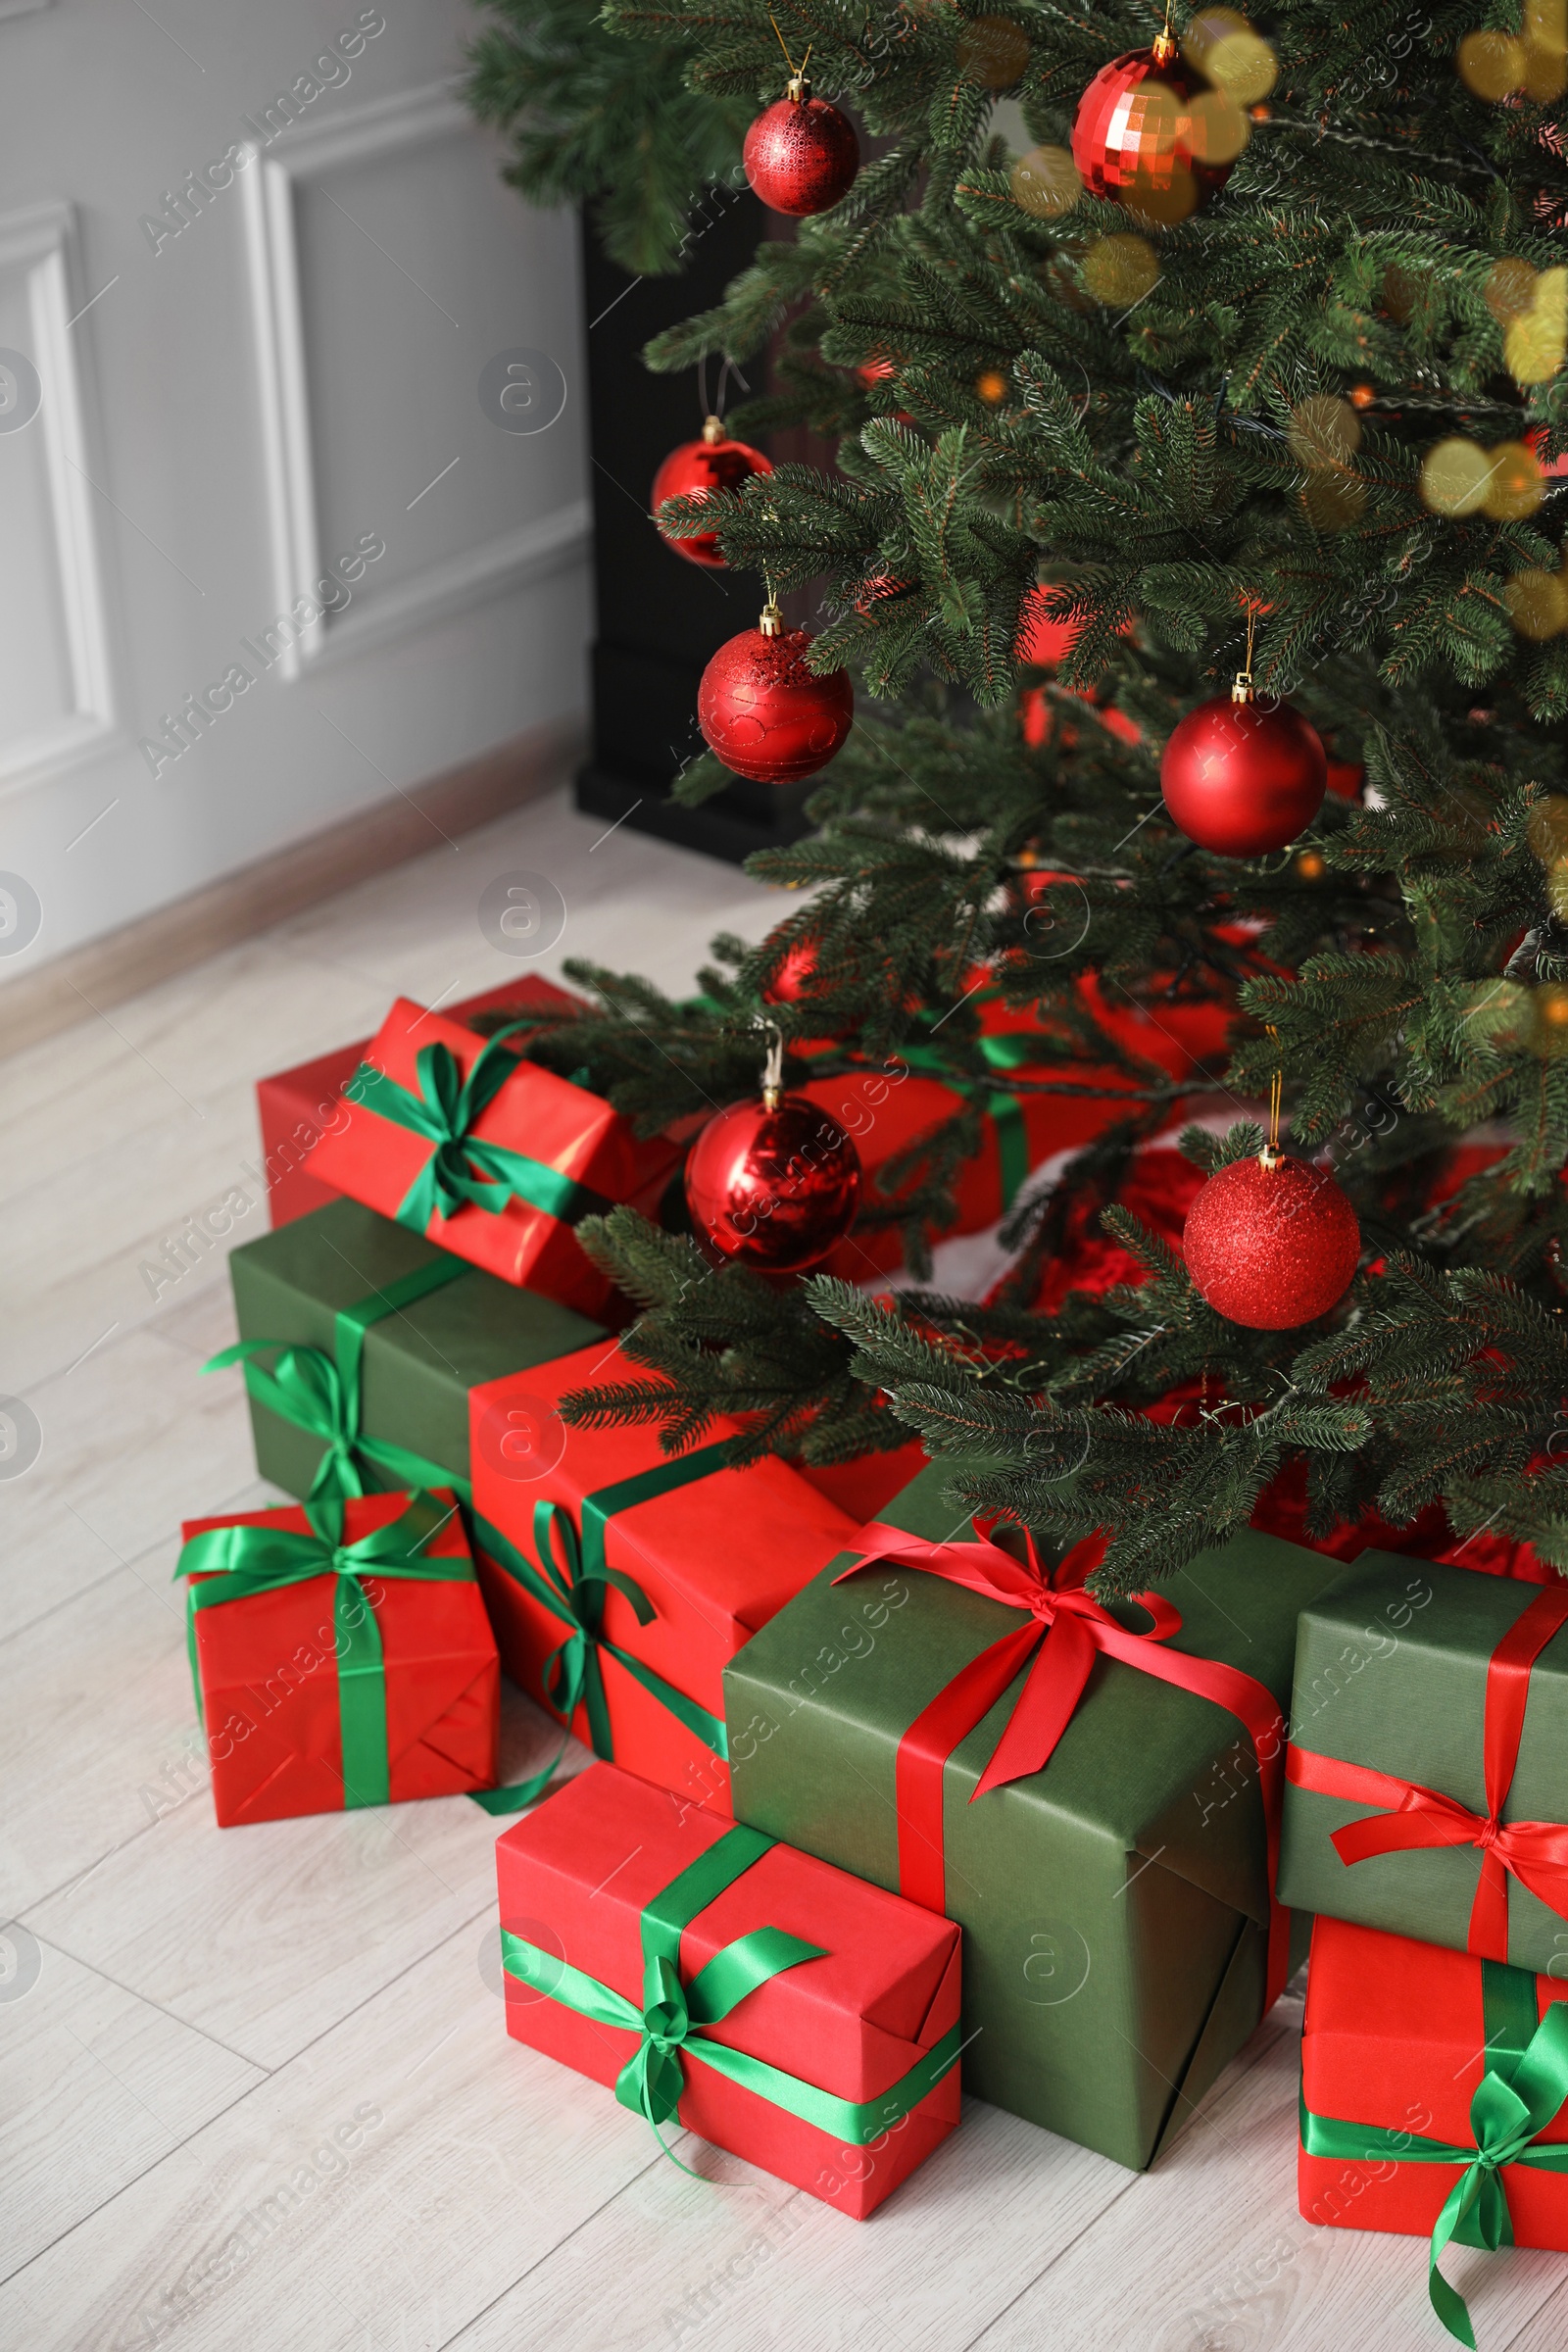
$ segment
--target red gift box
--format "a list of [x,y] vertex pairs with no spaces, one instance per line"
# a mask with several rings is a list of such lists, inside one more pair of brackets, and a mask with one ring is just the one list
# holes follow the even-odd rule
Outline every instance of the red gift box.
[[[959,2120],[959,1930],[935,1914],[601,1762],[501,1837],[497,1858],[508,2030],[514,2037],[606,2085],[652,2122],[666,2141],[678,2125],[861,2220],[929,2155]],[[723,1956],[747,1937],[753,1988],[724,2010]]]
[[[987,1114],[982,1151],[958,1169],[954,1186],[958,1211],[949,1233],[980,1232],[994,1226],[1011,1204],[1027,1173],[1059,1153],[1080,1149],[1138,1104],[1139,1080],[1123,1067],[1083,1064],[1069,1058],[1067,1030],[1042,1027],[1037,1006],[1008,1006],[993,989],[975,990],[975,1006],[998,1075],[995,1089],[979,1099]],[[883,1069],[808,1082],[802,1091],[839,1121],[855,1139],[867,1174],[874,1184],[892,1160],[960,1108],[962,1096],[920,1068],[924,1048],[918,1045],[905,1054],[891,1054]],[[1131,1001],[1108,1004],[1092,974],[1079,985],[1085,1009],[1125,1052],[1170,1076],[1202,1085],[1201,1060],[1223,1061],[1230,1013],[1222,1004],[1172,1003],[1152,1013]],[[899,1267],[904,1251],[897,1227],[852,1232],[823,1262],[821,1270],[857,1283]],[[1008,1096],[1008,1078],[1056,1082],[1063,1091]],[[1179,1101],[1166,1107],[1167,1123],[1184,1115]]]
[[[257,1082],[256,1093],[264,1161],[256,1174],[265,1179],[270,1223],[274,1228],[326,1204],[339,1194],[307,1165],[325,1127],[340,1113],[340,1094],[370,1049],[372,1040],[366,1038]],[[520,1014],[574,1009],[579,1001],[543,979],[529,976],[462,1000],[447,1008],[447,1017],[467,1025],[475,1014],[504,1010]]]
[[[208,1737],[214,1803],[220,1827],[341,1809],[365,1799],[345,1782],[342,1679],[353,1639],[339,1604],[343,1578],[327,1566],[321,1573],[191,1609],[191,1656],[200,1712]],[[401,1573],[365,1569],[359,1585],[378,1638],[384,1708],[387,1796],[397,1802],[491,1788],[498,1779],[499,1658],[453,1494],[438,1489],[430,1498],[440,1525],[421,1550],[433,1573],[421,1577],[417,1557]],[[304,1505],[191,1520],[181,1530],[185,1544],[220,1530],[263,1530],[310,1538],[313,1525]],[[376,1494],[343,1501],[342,1543],[350,1545],[399,1522],[412,1502],[407,1494]],[[218,1580],[183,1568],[194,1593]],[[462,1576],[438,1576],[437,1563],[462,1563]]]
[[728,1803],[728,1771],[722,1757],[723,1669],[739,1648],[839,1552],[853,1546],[858,1525],[789,1466],[771,1457],[737,1471],[724,1463],[737,1425],[719,1419],[699,1446],[669,1457],[650,1426],[566,1427],[555,1408],[570,1390],[647,1378],[612,1346],[598,1345],[470,1391],[470,1454],[475,1517],[506,1539],[512,1557],[492,1558],[487,1536],[477,1563],[507,1673],[604,1755],[696,1802]]
[[[1302,2044],[1299,2207],[1304,2218],[1326,2226],[1429,2236],[1484,2141],[1504,2154],[1518,2117],[1490,2087],[1480,2098],[1484,2076],[1498,2078],[1532,2108],[1541,2129],[1512,2136],[1515,2148],[1563,2151],[1555,2161],[1568,2168],[1568,1984],[1453,1950],[1319,1916],[1313,1929]],[[1568,2170],[1549,2169],[1550,2160],[1502,2162],[1492,2175],[1505,2204],[1506,2235],[1522,2246],[1568,2249]],[[1475,2205],[1455,2242],[1486,2243]],[[1531,2050],[1539,2026],[1555,2007],[1559,2018]],[[1451,2327],[1452,2315],[1434,2292],[1440,2315]],[[1452,2150],[1453,2161],[1433,2161],[1436,2150]]]
[[[591,1315],[604,1304],[610,1287],[578,1246],[573,1226],[582,1217],[633,1197],[673,1164],[674,1148],[662,1137],[639,1146],[628,1123],[603,1099],[475,1034],[461,1024],[399,998],[346,1092],[344,1121],[322,1134],[312,1160],[315,1176],[503,1279],[537,1290]],[[455,1093],[482,1061],[487,1075],[510,1064],[501,1085],[470,1117],[444,1100],[434,1062],[445,1051]],[[460,1185],[479,1181],[484,1199],[462,1198],[443,1188],[454,1169]]]

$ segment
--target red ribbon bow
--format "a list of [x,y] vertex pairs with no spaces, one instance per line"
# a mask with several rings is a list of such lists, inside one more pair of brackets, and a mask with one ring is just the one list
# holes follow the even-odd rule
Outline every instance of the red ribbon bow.
[[1183,1623],[1171,1602],[1152,1592],[1136,1596],[1152,1621],[1143,1632],[1129,1631],[1085,1590],[1086,1571],[1077,1546],[1054,1573],[1042,1565],[1030,1537],[1026,1563],[977,1533],[975,1542],[930,1541],[879,1522],[860,1532],[866,1555],[835,1583],[886,1562],[933,1574],[1008,1607],[1028,1611],[1031,1622],[991,1644],[957,1673],[914,1720],[900,1742],[895,1766],[901,1892],[938,1913],[946,1910],[942,1783],[947,1760],[1027,1665],[1028,1673],[1011,1715],[969,1801],[1045,1768],[1074,1714],[1097,1655],[1106,1655],[1206,1698],[1241,1718],[1256,1751],[1267,1831],[1271,1904],[1268,2000],[1284,1987],[1288,1948],[1288,1917],[1271,1898],[1277,1871],[1284,1735],[1282,1709],[1263,1685],[1236,1668],[1163,1647]]
[[1558,1915],[1568,1919],[1568,1826],[1544,1822],[1504,1822],[1501,1817],[1515,1773],[1534,1661],[1568,1618],[1568,1587],[1543,1587],[1494,1648],[1487,1674],[1483,1742],[1487,1816],[1481,1816],[1445,1792],[1293,1746],[1286,1766],[1290,1782],[1310,1791],[1384,1808],[1332,1834],[1332,1841],[1346,1866],[1392,1851],[1446,1846],[1480,1847],[1481,1870],[1468,1928],[1467,1948],[1473,1956],[1506,1962],[1508,1955],[1508,1878],[1515,1878]]

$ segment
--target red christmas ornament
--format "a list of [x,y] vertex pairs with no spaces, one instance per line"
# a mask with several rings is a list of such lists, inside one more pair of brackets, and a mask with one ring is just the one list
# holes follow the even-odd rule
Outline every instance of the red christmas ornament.
[[1344,1193],[1327,1173],[1282,1154],[1270,1145],[1259,1156],[1233,1162],[1209,1178],[1194,1200],[1186,1219],[1182,1246],[1189,1273],[1206,1302],[1229,1320],[1251,1330],[1286,1330],[1318,1319],[1343,1297],[1354,1274],[1360,1251],[1360,1231],[1355,1212]]
[[698,715],[703,736],[721,761],[738,774],[761,782],[782,784],[812,775],[835,756],[849,736],[854,716],[853,685],[844,668],[817,676],[807,667],[805,656],[812,640],[807,631],[786,630],[777,606],[770,600],[757,626],[728,640],[709,661],[699,687]]
[[1160,776],[1166,808],[1175,824],[1200,847],[1222,856],[1247,858],[1280,850],[1292,842],[1320,809],[1327,786],[1327,754],[1314,728],[1286,702],[1266,709],[1254,700],[1250,671],[1239,674],[1229,697],[1215,697],[1187,715],[1169,737],[1161,760]]
[[1016,646],[1019,662],[1054,668],[1070,653],[1085,624],[1079,619],[1054,617],[1047,609],[1047,589],[1038,586],[1030,590],[1024,601]]
[[817,967],[817,947],[813,940],[808,939],[794,943],[780,959],[762,993],[765,1002],[776,1004],[794,1004],[812,994]]
[[[1231,122],[1235,111],[1183,64],[1173,38],[1162,32],[1151,49],[1127,53],[1102,68],[1081,99],[1071,133],[1071,156],[1087,190],[1163,222],[1182,220],[1225,184],[1245,137],[1245,124]],[[1217,143],[1231,148],[1223,158],[1211,152]]]
[[809,96],[809,85],[803,74],[792,73],[785,98],[766,109],[748,129],[743,150],[744,169],[751,187],[765,207],[796,218],[818,214],[837,204],[854,182],[859,167],[858,140],[853,124],[833,104]]
[[708,1122],[691,1150],[685,1175],[686,1197],[694,1226],[727,1259],[769,1273],[794,1273],[820,1262],[851,1228],[858,1205],[861,1175],[858,1153],[846,1129],[808,1098],[782,1092],[782,1039],[775,1029],[764,1074],[761,1102],[734,1103]]
[[[705,498],[716,491],[738,490],[748,479],[769,475],[773,469],[769,459],[750,445],[726,437],[720,418],[710,415],[706,421],[701,439],[677,446],[662,462],[653,483],[651,503],[655,513],[665,500],[679,496]],[[681,557],[710,568],[726,568],[716,533],[704,533],[693,537],[666,541]]]

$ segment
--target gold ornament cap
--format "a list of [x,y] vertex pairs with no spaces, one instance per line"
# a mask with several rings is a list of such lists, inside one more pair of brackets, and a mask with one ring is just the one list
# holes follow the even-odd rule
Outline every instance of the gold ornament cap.
[[805,73],[792,73],[786,87],[786,99],[797,104],[803,104],[808,99],[810,92],[810,84]]
[[715,415],[709,415],[705,420],[702,433],[702,441],[709,446],[712,446],[722,441],[725,437],[725,431],[722,419]]
[[777,638],[784,633],[784,618],[774,596],[770,595],[760,614],[758,626],[763,638]]

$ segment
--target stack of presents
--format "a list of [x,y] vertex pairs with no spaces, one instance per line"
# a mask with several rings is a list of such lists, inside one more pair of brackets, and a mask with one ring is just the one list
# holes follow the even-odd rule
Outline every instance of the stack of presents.
[[[612,1200],[658,1207],[680,1162],[673,1142],[638,1142],[607,1103],[470,1027],[495,997],[441,1014],[399,1002],[375,1041],[262,1086],[275,1227],[231,1257],[241,1341],[214,1361],[243,1372],[261,1472],[299,1501],[186,1528],[191,1656],[221,1825],[465,1791],[499,1817],[499,1899],[509,2033],[610,2089],[666,2140],[681,2126],[863,2219],[959,2124],[959,2086],[1137,2170],[1165,2150],[1310,1950],[1300,2097],[1300,2209],[1321,2225],[1427,2235],[1437,2314],[1467,2342],[1468,2316],[1435,2261],[1445,2244],[1568,2246],[1568,1587],[1366,1549],[1350,1561],[1257,1527],[1205,1553],[1156,1595],[1108,1609],[1087,1592],[1094,1537],[1054,1557],[1011,1528],[980,1529],[947,1499],[953,1468],[898,1453],[814,1477],[773,1458],[734,1468],[732,1426],[671,1458],[649,1428],[567,1425],[562,1397],[620,1378],[614,1298],[576,1242],[575,1224]],[[598,1759],[545,1795],[556,1761],[522,1787],[497,1786],[500,1676],[509,1676]],[[1020,1165],[1084,1140],[1082,1096],[996,1120],[965,1215],[994,1220]],[[871,1173],[945,1106],[889,1098],[859,1140]],[[559,997],[538,981],[503,994],[519,1022]]]

